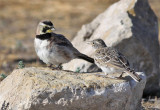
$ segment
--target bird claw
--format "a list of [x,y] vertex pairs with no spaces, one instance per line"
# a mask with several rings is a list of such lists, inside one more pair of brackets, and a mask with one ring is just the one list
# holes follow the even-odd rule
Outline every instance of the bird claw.
[[115,79],[123,79],[122,75],[121,77],[115,77]]
[[56,67],[51,66],[53,65],[49,65],[48,67],[53,70],[62,70],[63,68],[61,64]]
[[61,69],[57,67],[53,67],[50,69],[55,70],[61,70]]

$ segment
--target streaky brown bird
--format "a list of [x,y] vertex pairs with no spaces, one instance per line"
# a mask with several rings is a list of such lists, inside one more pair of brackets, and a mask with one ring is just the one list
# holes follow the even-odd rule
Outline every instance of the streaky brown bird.
[[134,79],[135,81],[140,82],[141,80],[141,79],[136,72],[132,69],[131,69],[128,61],[125,56],[114,48],[110,47],[107,47],[107,46],[103,40],[101,39],[96,39],[94,40],[89,42],[95,50],[94,55],[95,64],[100,68],[103,69],[101,70],[107,74],[118,73],[120,73],[120,76],[118,77],[122,77],[123,73],[126,73]]

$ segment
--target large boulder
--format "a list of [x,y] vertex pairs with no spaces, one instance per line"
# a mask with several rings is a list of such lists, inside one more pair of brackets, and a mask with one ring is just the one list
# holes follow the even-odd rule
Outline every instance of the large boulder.
[[145,87],[146,79],[144,74],[139,72],[138,73],[142,79],[141,82],[136,82],[128,76],[124,76],[124,79],[112,79],[101,76],[96,76],[104,73],[78,73],[63,71],[52,70],[45,68],[41,68],[29,67],[31,68],[19,69],[15,70],[5,79],[0,83],[0,109],[5,108],[13,110],[139,110],[141,106],[141,99],[144,87]]
[[[130,63],[131,67],[135,69],[135,71],[143,71],[147,76],[147,82],[145,90],[145,94],[148,94],[153,93],[159,89],[160,91],[159,81],[160,77],[159,64],[159,59],[158,54],[159,56],[158,31],[158,23],[157,18],[150,7],[148,3],[148,0],[121,0],[116,3],[112,5],[105,11],[98,16],[90,23],[82,26],[81,30],[78,33],[75,37],[72,42],[75,47],[81,52],[90,56],[92,56],[92,55],[94,51],[91,46],[87,45],[85,41],[89,41],[98,38],[100,38],[104,40],[108,46],[112,46],[116,48],[122,53],[126,56]],[[77,68],[84,72],[88,71],[92,72],[93,71],[99,71],[96,67],[86,62],[77,59],[72,61],[71,62],[64,65],[64,69],[73,70],[75,71]]]

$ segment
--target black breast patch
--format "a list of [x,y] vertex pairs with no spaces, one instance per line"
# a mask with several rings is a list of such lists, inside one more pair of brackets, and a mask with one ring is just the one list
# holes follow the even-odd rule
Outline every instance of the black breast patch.
[[36,35],[36,39],[37,38],[41,40],[47,40],[51,38],[51,33],[45,33],[47,34]]

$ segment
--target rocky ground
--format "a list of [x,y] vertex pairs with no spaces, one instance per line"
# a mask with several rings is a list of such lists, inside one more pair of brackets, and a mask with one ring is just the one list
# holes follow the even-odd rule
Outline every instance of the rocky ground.
[[142,99],[142,103],[141,101],[142,105],[142,110],[160,110],[157,108],[160,108],[160,98],[154,97],[156,98],[151,97],[153,98],[144,99],[146,98]]
[[[84,0],[75,0],[77,1],[71,0],[62,0],[46,1],[40,0],[37,2],[36,0],[30,1],[13,0],[9,0],[9,2],[4,0],[0,0],[0,56],[0,74],[6,74],[6,75],[10,74],[13,69],[18,67],[18,63],[21,59],[22,60],[24,61],[26,66],[45,66],[44,64],[39,61],[35,53],[33,45],[33,41],[35,34],[36,27],[39,21],[43,19],[49,19],[53,21],[56,28],[56,32],[64,34],[67,38],[71,40],[75,36],[77,31],[81,28],[82,25],[88,23],[94,19],[98,14],[102,12],[111,4],[119,0],[92,0],[92,2]],[[145,98],[142,102],[144,106],[145,109],[154,108],[155,104],[160,104],[159,98],[151,97],[150,99],[148,95],[148,102]],[[158,0],[149,0],[152,8],[154,10],[160,21],[160,1]],[[159,34],[159,39],[160,37],[160,32]],[[159,26],[160,28],[160,23]]]
[[[115,79],[99,76],[99,74],[105,74],[100,72],[96,73],[78,73],[68,72],[60,70],[53,70],[46,68],[42,68],[28,67],[30,68],[18,69],[14,70],[0,85],[0,109],[5,100],[9,105],[9,109],[16,110],[138,110],[141,108],[140,104],[143,91],[146,82],[146,78],[143,72],[136,73],[142,78],[141,82],[137,82],[124,74],[124,79]],[[115,74],[116,76],[120,74]]]

